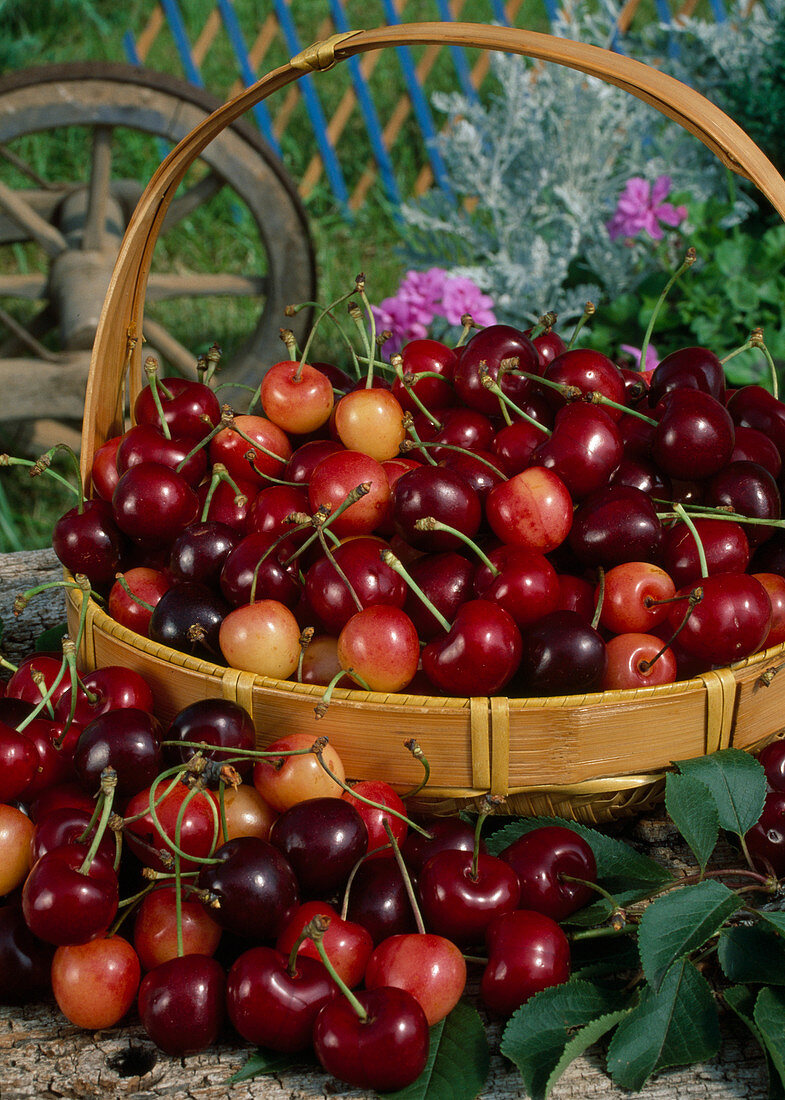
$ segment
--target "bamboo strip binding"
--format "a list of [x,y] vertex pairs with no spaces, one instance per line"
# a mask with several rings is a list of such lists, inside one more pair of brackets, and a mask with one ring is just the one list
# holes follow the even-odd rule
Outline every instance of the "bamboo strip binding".
[[[312,731],[327,734],[362,778],[377,766],[385,777],[407,790],[419,777],[409,764],[399,767],[383,736],[367,729],[379,721],[433,741],[434,751],[428,752],[435,778],[422,802],[432,811],[451,812],[489,792],[505,797],[508,812],[551,813],[596,822],[639,811],[661,795],[664,771],[673,760],[729,746],[757,748],[779,732],[785,677],[774,679],[779,666],[761,667],[785,652],[785,644],[733,667],[710,672],[696,680],[656,688],[541,700],[396,698],[354,690],[336,690],[326,720]],[[596,47],[514,28],[462,23],[416,23],[336,35],[309,48],[212,113],[180,143],[156,170],[130,221],[106,297],[93,350],[83,421],[82,472],[87,486],[96,446],[123,430],[121,397],[127,382],[132,400],[141,387],[144,297],[153,251],[166,211],[189,166],[217,134],[255,104],[309,72],[324,72],[355,54],[404,45],[448,44],[520,54],[579,70],[629,91],[695,135],[734,171],[751,180],[785,219],[785,182],[759,148],[731,119],[697,92],[646,65]],[[236,699],[254,715],[262,744],[275,739],[270,723],[302,724],[311,714],[316,689],[210,665],[127,632],[93,604],[80,656],[86,667],[117,662],[131,663],[152,680],[165,717],[205,693]],[[82,594],[71,589],[68,596],[70,629],[75,630]]]

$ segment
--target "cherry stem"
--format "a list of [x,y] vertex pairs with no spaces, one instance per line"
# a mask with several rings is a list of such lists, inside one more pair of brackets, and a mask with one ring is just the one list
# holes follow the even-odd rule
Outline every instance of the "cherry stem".
[[580,400],[590,404],[595,404],[613,408],[625,414],[633,415],[654,427],[658,426],[658,421],[629,406],[614,401],[598,391],[585,391],[578,387],[555,382],[540,375],[530,372],[516,370],[515,373],[520,376],[552,389],[561,394],[567,403]]
[[238,435],[253,448],[269,457],[274,459],[281,463],[282,467],[286,465],[286,459],[267,448],[257,441],[253,440],[248,434],[238,427],[233,421],[229,428]]
[[359,598],[355,589],[352,585],[342,568],[337,561],[330,547],[328,547],[323,527],[319,526],[317,529],[317,535],[325,556],[335,570],[339,577],[345,585],[354,604],[358,611],[363,611],[363,605]]
[[587,880],[561,872],[557,877],[562,881],[581,885],[594,891],[608,901],[612,908],[610,916],[622,912],[615,897],[593,880]]
[[310,751],[314,753],[321,766],[328,775],[332,779],[346,792],[350,794],[357,800],[397,818],[425,837],[430,837],[429,833],[405,815],[391,807],[368,798],[357,792],[348,784],[337,776],[329,767],[324,760],[323,753],[328,741],[327,737],[321,737],[316,740]]
[[209,385],[218,369],[222,355],[222,351],[219,345],[214,342],[208,350],[204,357],[206,361],[207,365],[206,371],[203,378],[203,382]]
[[329,707],[334,689],[343,678],[347,675],[354,678],[355,682],[359,682],[367,691],[371,690],[368,684],[351,668],[345,669],[341,667],[333,676],[327,685],[318,703],[314,708],[314,712],[316,720],[321,720],[326,713]]
[[30,476],[36,477],[45,472],[50,472],[50,466],[53,456],[59,451],[67,455],[75,475],[76,485],[76,491],[78,499],[77,508],[78,513],[82,514],[85,501],[83,481],[82,479],[79,459],[73,449],[67,443],[57,443],[37,459],[32,465]]
[[[432,465],[437,465],[436,459],[428,453],[426,446],[422,441],[414,425],[414,420],[411,413],[408,411],[404,413],[403,422],[404,429],[412,438],[416,446],[422,453],[426,461]],[[399,449],[402,453],[406,453],[407,449],[413,449],[411,446],[407,448],[405,440]]]
[[380,553],[381,560],[406,581],[407,584],[431,613],[446,633],[450,631],[451,625],[411,576],[400,561],[390,549],[382,549]]
[[107,767],[102,770],[100,791],[101,807],[101,812],[93,839],[83,862],[79,869],[79,873],[87,875],[107,827],[112,810],[112,806],[117,785],[117,774],[114,768]]
[[418,742],[413,738],[409,738],[404,742],[404,746],[408,749],[414,758],[420,762],[424,770],[424,776],[420,783],[404,794],[401,795],[402,800],[405,801],[419,794],[428,784],[430,777],[430,764]]
[[220,419],[216,425],[212,426],[209,432],[201,439],[194,446],[175,467],[176,472],[180,472],[190,459],[198,452],[206,447],[219,432],[232,426],[234,413],[229,405],[223,405]]
[[550,311],[540,317],[537,322],[532,328],[528,334],[530,340],[533,341],[541,334],[551,331],[557,322],[559,316],[554,312]]
[[421,911],[417,902],[412,882],[396,839],[393,834],[389,821],[385,819],[382,823],[392,848],[393,854],[404,882],[404,886],[413,912],[415,923],[418,933],[425,935],[426,930]]
[[640,351],[640,362],[642,370],[647,360],[647,354],[656,319],[671,289],[681,276],[695,263],[697,256],[695,248],[689,247],[684,260],[665,285],[653,310],[649,320]]
[[601,615],[605,592],[605,571],[602,567],[598,567],[598,593],[597,602],[591,624],[594,629],[597,630]]
[[[482,385],[499,399],[502,409],[509,408],[519,417],[538,429],[547,437],[552,436],[552,431],[522,409],[504,393],[499,384],[490,374],[486,365],[481,363],[478,371],[480,379]],[[523,377],[536,378],[548,382],[537,375],[532,375],[516,369],[515,373]],[[511,421],[506,417],[509,426]],[[557,384],[547,383],[551,385]]]
[[305,654],[307,649],[314,637],[315,631],[312,625],[304,628],[300,635],[299,640],[300,653],[299,654],[297,672],[297,679],[298,683],[302,683],[302,673]]
[[[184,852],[177,841],[170,838],[161,825],[156,808],[181,780],[184,769],[181,764],[160,774],[159,781],[163,781],[173,775],[173,780],[158,799],[154,797],[154,792],[159,783],[154,784],[150,787],[148,801],[148,810],[158,833],[160,837],[173,854],[192,861],[205,864],[214,864],[221,861],[210,857],[202,857]],[[198,788],[192,790],[184,801],[183,805],[191,799]],[[182,819],[180,815],[183,811],[182,805],[177,820],[179,826]],[[212,799],[208,799],[214,810],[215,809]],[[174,835],[178,836],[177,825]],[[145,816],[141,813],[138,817]]]
[[158,371],[159,366],[157,360],[151,356],[146,358],[144,365],[144,371],[147,376],[152,395],[153,400],[159,419],[163,435],[168,439],[171,439],[171,431],[165,417],[159,390]]
[[459,348],[463,346],[467,340],[470,333],[475,327],[479,327],[475,323],[473,317],[467,312],[461,316],[461,320],[462,330],[459,338],[454,347]]
[[[70,705],[62,736],[55,744],[56,749],[61,747],[74,720],[76,711],[78,690],[80,686],[80,682],[76,660],[76,645],[69,639],[63,639],[62,646],[64,661],[69,671],[70,679]],[[82,688],[86,693],[89,702],[95,702],[97,697],[91,693],[81,684]]]
[[[691,513],[697,518],[704,519],[728,520],[742,524],[769,526],[779,528],[785,527],[785,519],[776,519],[747,516],[722,507],[718,508],[703,505],[691,504],[689,508]],[[676,518],[679,514],[675,511],[657,513],[658,518],[665,520]]]
[[[639,663],[639,667],[642,672],[647,672],[673,643],[686,624],[695,607],[703,598],[703,589],[699,586],[691,591],[687,599],[687,609],[680,623],[669,639],[661,648],[654,657],[649,660],[644,660]],[[676,602],[684,597],[675,597],[667,600],[657,601],[652,601],[652,604]]]
[[484,466],[505,481],[509,480],[508,476],[493,463],[479,454],[459,445],[445,443],[437,441],[412,443],[412,441],[404,441],[399,450],[405,453],[410,450],[418,449],[425,450],[426,454],[428,448],[455,452],[469,456],[475,461]]
[[500,571],[474,540],[460,530],[449,525],[431,516],[425,516],[416,520],[414,526],[416,530],[429,532],[438,531],[448,533],[456,537],[472,550],[481,561],[491,572],[494,577],[498,577]]
[[115,580],[133,602],[147,611],[153,613],[154,607],[133,592],[124,574],[120,572],[115,574]]
[[584,307],[584,310],[575,327],[570,339],[567,344],[567,351],[573,348],[580,332],[587,322],[596,313],[596,307],[591,301],[587,301]]
[[306,926],[306,932],[311,939],[326,969],[338,987],[349,1002],[361,1021],[366,1021],[369,1016],[360,1002],[340,976],[330,960],[323,943],[323,937],[330,923],[330,919],[327,915],[316,914]]
[[367,336],[363,327],[363,332],[366,342],[367,353],[369,357],[369,365],[366,383],[366,388],[372,387],[374,361],[373,352],[376,342],[376,320],[365,290],[365,275],[361,273],[356,276],[356,289],[364,308],[368,322],[370,332]]
[[701,578],[706,579],[709,575],[708,566],[704,547],[701,538],[693,521],[681,503],[676,502],[673,509],[688,528],[696,545],[699,561]]
[[443,427],[438,419],[427,407],[416,392],[414,392],[414,387],[417,381],[424,377],[443,377],[434,372],[425,372],[415,375],[403,371],[403,360],[401,354],[396,354],[391,357],[391,364],[399,380],[404,387],[409,398],[437,431]]
[[[0,455],[0,467],[24,466],[30,468],[38,467],[41,461],[40,458],[36,461],[14,457],[4,453]],[[66,479],[56,472],[47,467],[44,469],[37,469],[35,474],[31,472],[31,476],[37,476],[37,474],[44,472],[60,483],[79,497],[82,497],[80,491]]]
[[41,698],[28,715],[18,722],[15,727],[20,734],[42,711],[49,703],[54,693],[62,680],[68,666],[64,656],[63,661],[59,670],[52,683],[42,694]]
[[[337,306],[351,298],[356,291],[356,285],[351,290],[342,295],[338,298],[329,306],[325,307],[321,307],[316,303],[312,304],[320,308],[321,312],[314,322],[301,354],[301,363],[306,363],[312,343],[319,326],[325,317],[328,316],[335,320],[333,312]],[[338,324],[339,329],[343,333],[342,327]],[[351,342],[345,336],[351,348]]]
[[240,490],[236,483],[223,463],[214,463],[212,470],[212,474],[210,484],[206,494],[201,516],[201,522],[207,522],[209,511],[213,496],[220,482],[225,480],[235,492],[235,503],[241,505],[248,500]]

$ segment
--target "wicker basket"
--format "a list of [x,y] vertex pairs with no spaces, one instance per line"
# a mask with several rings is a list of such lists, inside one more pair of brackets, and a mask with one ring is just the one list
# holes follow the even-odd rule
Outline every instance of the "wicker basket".
[[[434,812],[452,812],[489,792],[506,796],[506,812],[558,814],[595,824],[640,811],[660,797],[669,764],[732,745],[753,750],[783,731],[785,708],[785,644],[726,669],[707,672],[698,678],[654,688],[537,699],[427,697],[336,689],[325,717],[316,723],[314,708],[324,690],[214,665],[154,643],[122,627],[89,600],[80,657],[86,668],[121,663],[142,672],[152,684],[163,720],[197,699],[219,696],[237,700],[253,714],[261,746],[293,730],[329,736],[353,778],[385,778],[403,792],[418,783],[422,770],[402,744],[412,736],[420,743],[431,765],[431,782],[418,804]],[[626,89],[691,131],[733,170],[749,178],[785,219],[785,183],[764,155],[737,125],[698,93],[651,68],[617,54],[564,39],[503,27],[455,23],[425,23],[393,26],[335,36],[308,49],[215,112],[182,141],[156,171],[131,220],[108,291],[94,347],[87,391],[82,446],[82,468],[87,481],[96,446],[123,430],[122,409],[126,384],[132,401],[142,384],[143,303],[151,256],[166,210],[188,167],[213,137],[250,107],[308,72],[322,71],[353,55],[390,46],[438,43],[517,53],[575,68]],[[69,592],[69,621],[74,632],[80,616],[81,593]]]

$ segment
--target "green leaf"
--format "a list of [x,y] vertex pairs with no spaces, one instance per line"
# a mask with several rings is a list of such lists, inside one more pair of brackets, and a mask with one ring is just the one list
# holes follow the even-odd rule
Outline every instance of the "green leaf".
[[718,957],[726,977],[733,982],[775,985],[785,985],[785,942],[778,933],[770,929],[757,925],[753,926],[741,926],[725,929],[721,934],[718,946]]
[[726,238],[714,250],[713,258],[723,275],[731,277],[740,275],[747,267],[749,254],[752,242],[745,236]]
[[[542,1096],[546,1098],[566,1069],[590,1047],[624,1019],[628,1012],[626,1008],[597,1017],[584,1027],[580,1029],[566,1045],[561,1057],[548,1078]],[[539,1100],[533,1092],[531,1100]]]
[[319,1065],[314,1055],[309,1057],[308,1052],[300,1052],[296,1054],[281,1053],[263,1048],[259,1048],[251,1054],[243,1066],[229,1079],[229,1083],[236,1083],[260,1076],[279,1074],[294,1069]]
[[528,1094],[535,1100],[544,1097],[554,1081],[558,1066],[562,1072],[566,1065],[565,1053],[573,1038],[574,1028],[584,1029],[598,1018],[619,1013],[623,1016],[626,1010],[625,1000],[621,994],[595,986],[587,981],[573,979],[565,984],[549,988],[534,996],[513,1014],[506,1026],[501,1040],[501,1053],[518,1067]]
[[753,1017],[773,1066],[781,1082],[785,1085],[785,991],[764,987],[760,992],[755,1003]]
[[601,936],[574,940],[571,944],[571,974],[574,979],[588,979],[634,973],[640,969],[640,961],[637,945],[637,938],[631,929],[629,935],[615,936]]
[[35,640],[34,647],[37,652],[55,651],[60,652],[62,640],[68,633],[68,622],[63,622],[52,627],[42,632]]
[[764,770],[757,760],[744,750],[730,748],[703,757],[675,762],[680,772],[704,783],[709,789],[716,803],[721,827],[738,835],[743,835],[757,822],[762,812],[766,793],[766,783]]
[[485,1028],[477,1011],[470,1005],[460,1002],[449,1015],[431,1029],[429,1057],[425,1069],[418,1079],[406,1088],[383,1095],[396,1100],[473,1100],[486,1084],[490,1063],[490,1052]]
[[750,1031],[760,1046],[766,1058],[768,1077],[768,1100],[785,1100],[785,1086],[778,1072],[774,1066],[762,1035],[754,1020],[755,997],[747,986],[740,985],[730,987],[723,992],[723,999],[727,1006],[734,1012],[737,1017]]
[[607,1063],[608,1072],[619,1087],[635,1091],[641,1089],[650,1075],[661,1069],[705,1060],[715,1055],[719,1049],[720,1037],[716,1005],[708,983],[692,964],[683,958],[671,967],[657,992],[648,984],[643,990],[638,1004],[619,1025],[609,1045]]
[[734,892],[718,881],[709,880],[695,885],[682,887],[655,900],[643,913],[639,926],[638,943],[643,970],[648,980],[655,989],[659,988],[666,974],[675,962],[700,947],[721,928],[725,920],[742,906],[742,902]]
[[755,912],[758,919],[765,922],[782,935],[785,935],[785,913],[781,910],[774,910],[760,909]]
[[677,773],[669,773],[666,778],[665,806],[672,820],[695,855],[701,869],[704,870],[717,844],[719,833],[719,816],[717,808],[705,784],[691,776]]

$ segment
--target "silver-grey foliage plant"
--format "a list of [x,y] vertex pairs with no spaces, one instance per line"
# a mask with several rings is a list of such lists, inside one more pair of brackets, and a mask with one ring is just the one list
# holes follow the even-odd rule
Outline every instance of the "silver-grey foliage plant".
[[[492,60],[498,91],[478,103],[461,94],[435,95],[432,104],[448,118],[439,143],[454,196],[435,189],[417,202],[404,205],[404,246],[406,259],[413,267],[448,266],[452,273],[467,276],[494,299],[498,320],[519,324],[553,309],[564,323],[580,316],[587,300],[598,304],[629,289],[632,274],[661,269],[649,238],[610,240],[606,226],[625,183],[631,176],[670,176],[674,191],[688,191],[695,200],[728,195],[727,173],[715,156],[693,136],[629,93],[589,76],[555,65],[542,65],[517,56],[495,54]],[[715,92],[731,64],[751,70],[772,24],[762,4],[745,18],[751,34],[739,33],[739,13],[732,10],[728,26],[689,20],[674,39],[678,55],[668,57],[666,28],[653,26],[645,35],[625,44],[634,57],[668,70],[682,79]],[[553,28],[555,34],[607,46],[617,13],[605,5],[588,14],[585,3],[569,3]],[[742,221],[752,203],[739,191],[729,221]],[[700,81],[690,79],[699,69]]]

